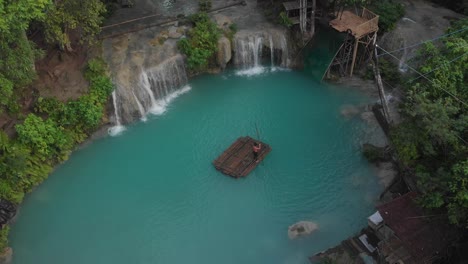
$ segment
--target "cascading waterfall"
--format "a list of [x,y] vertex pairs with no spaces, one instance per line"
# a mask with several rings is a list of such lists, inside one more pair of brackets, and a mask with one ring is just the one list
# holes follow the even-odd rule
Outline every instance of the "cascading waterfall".
[[119,114],[117,100],[116,91],[113,91],[112,94],[113,105],[114,109],[115,121],[115,126],[111,127],[109,130],[109,134],[113,135],[117,135],[121,133],[121,132],[125,130],[125,127],[121,125],[121,122]]
[[146,118],[144,109],[142,105],[139,101],[135,94],[134,94],[132,90],[132,93],[137,104],[140,114],[142,117],[142,121],[146,121]]
[[121,126],[122,123],[126,124],[138,119],[145,120],[148,113],[157,114],[161,114],[165,112],[168,103],[178,95],[190,89],[186,85],[188,81],[183,59],[179,54],[154,67],[147,68],[141,70],[137,78],[133,81],[136,85],[117,85],[117,89],[113,94],[115,112],[116,126]]
[[281,46],[281,66],[284,67],[288,67],[289,65],[289,54],[288,49],[287,40],[285,36],[286,35],[281,35],[280,42]]
[[256,36],[249,36],[245,39],[236,39],[235,46],[236,46],[235,59],[235,63],[243,67],[243,68],[258,67],[260,59],[262,54],[263,44],[263,36],[254,35]]
[[272,37],[270,34],[269,39],[270,49],[270,53],[271,67],[274,67],[274,46]]
[[261,65],[262,61],[262,54],[270,52],[270,66],[274,69],[275,66],[288,67],[288,50],[287,39],[284,31],[277,31],[255,32],[246,31],[240,32],[235,35],[234,48],[234,63],[238,68],[242,68],[236,73],[239,75],[253,75],[261,73],[265,70]]

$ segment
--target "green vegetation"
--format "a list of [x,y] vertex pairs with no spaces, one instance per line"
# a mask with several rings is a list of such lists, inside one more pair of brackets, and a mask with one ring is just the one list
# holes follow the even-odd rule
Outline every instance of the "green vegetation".
[[49,5],[46,11],[47,13],[47,18],[43,21],[45,30],[46,40],[50,43],[55,43],[60,45],[64,49],[68,51],[72,51],[70,37],[71,32],[79,27],[81,34],[80,42],[91,43],[94,41],[94,36],[99,33],[101,23],[106,12],[105,5],[99,0],[67,0],[65,1],[58,1],[53,5]]
[[[54,165],[67,159],[69,155],[75,146],[86,139],[88,135],[94,131],[104,118],[104,110],[107,99],[113,90],[113,86],[110,79],[106,74],[104,61],[95,59],[90,61],[84,75],[90,83],[89,92],[77,99],[63,103],[54,98],[39,98],[34,113],[28,114],[23,123],[16,126],[18,137],[12,141],[4,132],[0,132],[0,199],[6,199],[17,204],[21,202],[25,194],[46,179]],[[6,241],[7,229],[3,229],[0,235],[0,241]]]
[[8,239],[9,227],[7,226],[0,230],[0,248],[3,249],[8,246]]
[[234,23],[229,25],[228,29],[225,29],[224,31],[224,35],[229,39],[232,44],[233,42],[234,35],[237,33],[237,25]]
[[287,16],[285,12],[281,12],[279,15],[278,21],[279,23],[280,24],[284,26],[289,28],[290,27],[291,27],[293,23],[289,17]]
[[34,30],[42,31],[50,44],[57,44],[68,51],[72,51],[70,37],[73,32],[83,43],[92,43],[102,21],[102,15],[106,10],[101,0],[66,0],[62,1],[38,0],[33,1],[29,0],[9,1],[0,0],[0,112],[7,110],[11,112],[19,111],[15,95],[19,93],[19,90],[28,85],[36,78],[34,63],[43,53],[35,47],[34,43],[28,39],[27,33],[31,23],[34,25]]
[[370,5],[369,9],[373,12],[379,15],[379,32],[382,33],[387,32],[391,30],[395,27],[396,22],[401,18],[402,18],[405,12],[404,7],[399,3],[395,2],[392,0],[378,0],[380,1],[375,1]]
[[0,113],[6,107],[10,107],[15,88],[24,86],[32,81],[35,77],[34,63],[36,53],[34,47],[27,38],[26,31],[32,20],[43,20],[45,16],[44,9],[49,4],[49,0],[25,1],[10,1],[6,2],[0,0],[0,94]]
[[[406,166],[413,171],[417,178],[419,187],[423,194],[421,202],[424,207],[431,209],[446,209],[450,222],[461,227],[468,228],[468,83],[468,33],[464,31],[444,39],[443,44],[437,47],[430,43],[421,50],[419,71],[423,74],[427,74],[428,79],[422,78],[410,80],[406,88],[406,96],[403,109],[405,120],[392,131],[392,140],[400,160]],[[448,30],[451,32],[468,26],[468,19],[464,19]]]
[[379,68],[381,75],[382,78],[388,83],[393,86],[395,86],[401,82],[401,75],[398,69],[398,65],[395,64],[385,58],[381,58],[380,60],[379,58]]
[[[56,164],[66,159],[76,144],[83,141],[100,124],[104,114],[104,106],[113,88],[110,79],[106,76],[105,67],[102,61],[94,60],[89,62],[85,76],[90,83],[89,93],[76,100],[63,103],[53,98],[39,98],[34,113],[29,113],[21,124],[16,125],[17,137],[12,139],[0,130],[0,199],[6,199],[18,205],[23,199],[25,194],[45,180]],[[98,0],[66,0],[62,1],[38,0],[30,0],[8,1],[0,0],[0,112],[5,111],[10,115],[17,115],[16,118],[21,118],[19,105],[16,100],[20,94],[36,77],[34,62],[43,54],[28,37],[27,33],[32,23],[35,30],[42,31],[50,44],[58,44],[67,51],[71,50],[70,34],[75,33],[83,42],[91,43],[98,31],[102,19],[101,15],[104,11],[104,5]],[[7,246],[8,226],[4,226],[0,232],[0,250]]]
[[192,23],[194,23],[194,27],[188,32],[189,38],[181,39],[178,43],[178,47],[183,53],[187,55],[188,68],[193,71],[200,71],[207,68],[209,61],[213,56],[217,50],[217,43],[220,36],[220,32],[215,23],[210,20],[209,16],[205,13],[200,13],[193,15],[189,18]]

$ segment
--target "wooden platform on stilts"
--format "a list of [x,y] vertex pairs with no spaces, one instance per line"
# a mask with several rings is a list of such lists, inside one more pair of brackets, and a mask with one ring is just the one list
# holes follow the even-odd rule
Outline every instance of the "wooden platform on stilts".
[[[245,177],[262,161],[271,150],[271,148],[269,145],[262,142],[254,139],[248,136],[244,137],[239,138],[213,162],[216,169],[225,174],[235,178]],[[253,152],[253,145],[255,141],[261,144],[261,148],[258,157],[258,162],[254,161]]]

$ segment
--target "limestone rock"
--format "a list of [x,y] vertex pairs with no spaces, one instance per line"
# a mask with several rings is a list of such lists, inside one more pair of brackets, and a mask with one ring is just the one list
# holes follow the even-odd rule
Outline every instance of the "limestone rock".
[[169,28],[168,37],[173,39],[177,39],[181,37],[182,37],[182,33],[180,33],[180,31],[178,27],[172,26]]
[[0,255],[0,264],[11,264],[12,262],[13,249],[11,247],[7,247]]
[[218,41],[218,43],[217,64],[223,69],[225,68],[227,63],[231,60],[232,56],[231,49],[231,44],[228,38],[227,38],[223,36]]
[[340,111],[341,115],[347,118],[351,118],[355,116],[360,113],[360,109],[357,106],[353,105],[343,105]]
[[380,162],[376,167],[377,171],[377,175],[379,179],[379,183],[385,188],[387,188],[393,181],[398,175],[398,171],[397,169],[392,162]]
[[216,14],[215,16],[214,14],[214,18],[216,25],[217,23],[218,28],[225,29],[227,29],[232,23],[231,19],[228,17],[224,15],[220,14]]
[[316,223],[309,221],[301,221],[297,223],[296,223],[288,228],[288,235],[290,239],[294,239],[300,236],[308,235],[309,234],[318,229],[318,225]]

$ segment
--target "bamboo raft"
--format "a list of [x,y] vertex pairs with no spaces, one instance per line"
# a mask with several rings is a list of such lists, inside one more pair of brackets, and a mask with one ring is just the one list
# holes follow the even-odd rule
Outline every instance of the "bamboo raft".
[[[239,138],[213,162],[216,169],[224,174],[228,175],[235,178],[245,177],[254,169],[255,169],[271,150],[271,148],[269,145],[254,139],[250,137],[246,136],[247,137],[241,137]],[[253,150],[252,151],[254,142],[261,143],[261,148],[258,154],[258,162],[254,161]]]

